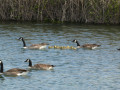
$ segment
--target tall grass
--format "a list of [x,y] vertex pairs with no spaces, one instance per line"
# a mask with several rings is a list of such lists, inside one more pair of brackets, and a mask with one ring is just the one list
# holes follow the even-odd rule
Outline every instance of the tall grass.
[[9,20],[26,21],[42,21],[40,22],[46,21],[46,22],[50,21],[55,22],[55,21],[62,22],[72,22],[89,23],[104,23],[119,24],[120,22],[120,0],[0,0],[0,20]]

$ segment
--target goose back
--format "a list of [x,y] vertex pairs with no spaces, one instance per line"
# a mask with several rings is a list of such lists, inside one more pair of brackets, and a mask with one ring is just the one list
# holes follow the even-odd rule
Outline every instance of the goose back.
[[54,65],[41,64],[36,64],[30,68],[34,69],[38,69],[45,70],[49,70],[53,69]]
[[16,68],[10,69],[4,72],[3,71],[3,63],[0,59],[0,66],[1,64],[0,72],[5,75],[10,76],[14,76],[25,75],[29,72],[27,70],[23,69]]

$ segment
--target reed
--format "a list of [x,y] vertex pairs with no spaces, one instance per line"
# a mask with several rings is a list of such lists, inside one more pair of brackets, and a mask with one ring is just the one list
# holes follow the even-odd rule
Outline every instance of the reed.
[[3,21],[7,20],[24,21],[32,21],[49,22],[72,22],[89,23],[102,23],[119,24],[120,22],[120,0],[0,0],[0,20]]

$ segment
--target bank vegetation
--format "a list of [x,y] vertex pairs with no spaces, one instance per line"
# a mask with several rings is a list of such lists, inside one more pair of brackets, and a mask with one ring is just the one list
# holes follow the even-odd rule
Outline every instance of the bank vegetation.
[[102,24],[106,23],[115,24],[119,24],[120,22],[120,0],[0,0],[0,21],[12,20],[15,21],[32,21],[49,22],[72,22],[89,23],[100,23]]

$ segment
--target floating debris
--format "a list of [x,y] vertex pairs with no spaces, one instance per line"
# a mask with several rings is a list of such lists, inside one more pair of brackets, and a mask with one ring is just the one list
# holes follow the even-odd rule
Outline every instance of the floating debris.
[[52,49],[63,49],[61,50],[67,49],[71,49],[75,50],[78,49],[72,46],[58,46],[54,45],[56,46],[50,46],[47,48]]

